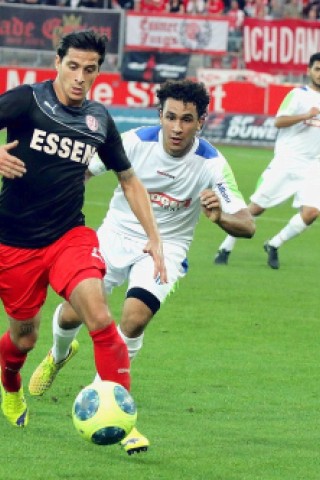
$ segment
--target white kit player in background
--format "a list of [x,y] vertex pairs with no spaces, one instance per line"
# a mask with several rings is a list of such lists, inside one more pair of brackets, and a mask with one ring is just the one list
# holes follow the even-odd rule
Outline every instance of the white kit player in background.
[[[154,260],[143,251],[147,241],[147,236],[131,209],[120,187],[116,188],[104,220],[98,231],[100,249],[107,266],[107,273],[104,279],[107,293],[111,293],[113,287],[128,283],[121,320],[118,329],[128,348],[130,360],[134,358],[142,347],[144,330],[161,305],[188,270],[187,255],[201,211],[214,223],[228,233],[238,236],[251,238],[255,231],[254,221],[238,188],[229,164],[220,152],[204,139],[197,137],[203,124],[210,98],[203,84],[187,80],[163,83],[157,93],[159,101],[160,126],[144,127],[130,131],[122,135],[123,145],[136,174],[142,181],[149,194],[162,240],[168,279],[168,283],[162,283],[154,277]],[[49,388],[61,366],[65,364],[69,350],[79,329],[79,320],[69,304],[65,302],[56,309],[53,322],[54,343],[52,349],[33,374],[29,386],[30,394],[41,395]],[[136,430],[122,446],[129,454],[148,449],[149,441]],[[107,171],[99,158],[95,157],[89,167],[90,175],[99,175]]]
[[[261,215],[266,209],[276,206],[293,197],[293,207],[299,210],[282,230],[264,244],[264,249],[268,257],[268,265],[275,270],[280,267],[278,249],[286,242],[306,230],[318,217],[320,208],[320,52],[310,56],[308,67],[309,85],[293,88],[286,96],[280,106],[275,119],[275,125],[279,130],[275,144],[274,157],[258,181],[256,190],[250,198],[249,210],[254,217]],[[232,236],[228,235],[222,243],[214,260],[215,264],[226,264],[237,240]]]

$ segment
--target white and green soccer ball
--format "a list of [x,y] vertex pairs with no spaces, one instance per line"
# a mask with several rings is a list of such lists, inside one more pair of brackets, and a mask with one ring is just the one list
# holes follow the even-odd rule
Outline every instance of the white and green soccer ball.
[[134,400],[127,390],[119,384],[108,381],[97,381],[82,389],[77,396],[74,402],[72,410],[72,417],[74,425],[76,429],[83,439],[98,445],[111,445],[119,442],[129,434],[136,423],[137,417],[137,409]]

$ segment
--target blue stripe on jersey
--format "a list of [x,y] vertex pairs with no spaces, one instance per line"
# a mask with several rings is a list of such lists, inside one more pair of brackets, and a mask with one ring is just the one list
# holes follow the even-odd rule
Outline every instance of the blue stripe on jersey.
[[142,127],[137,130],[136,131],[136,135],[143,141],[158,142],[159,136],[159,132],[161,128],[160,124],[157,126],[152,126]]
[[183,269],[184,273],[187,273],[189,269],[189,264],[187,256],[182,262],[181,265]]
[[299,88],[306,91],[308,90],[307,86],[300,86]]
[[195,153],[195,154],[207,159],[217,157],[218,153],[215,147],[214,147],[207,141],[202,138],[200,138],[198,147]]

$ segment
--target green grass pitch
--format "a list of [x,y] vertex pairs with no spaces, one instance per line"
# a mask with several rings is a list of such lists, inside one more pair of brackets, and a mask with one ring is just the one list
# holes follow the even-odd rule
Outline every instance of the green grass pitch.
[[[132,366],[132,392],[138,407],[138,425],[141,431],[150,438],[151,446],[148,453],[129,458],[118,446],[103,447],[91,445],[80,438],[71,422],[71,407],[78,390],[93,379],[94,369],[91,342],[85,328],[79,333],[80,349],[78,356],[62,370],[50,391],[42,398],[31,398],[27,391],[28,381],[33,370],[46,353],[51,343],[51,314],[59,299],[51,290],[44,308],[39,340],[36,348],[30,354],[22,372],[30,414],[30,423],[25,430],[14,429],[0,414],[1,443],[0,480],[102,480],[320,480],[319,443],[319,267],[319,227],[317,223],[302,235],[284,246],[280,252],[281,267],[278,272],[268,268],[262,246],[264,241],[281,228],[294,212],[289,202],[265,213],[257,222],[257,231],[253,240],[239,240],[227,267],[213,265],[212,259],[225,233],[201,217],[189,255],[190,271],[174,295],[169,298],[146,332],[144,348]],[[272,157],[272,151],[237,147],[221,147],[233,169],[246,200],[253,191],[257,178]],[[87,189],[85,210],[88,226],[97,227],[102,219],[115,183],[114,174],[109,174],[90,181]],[[119,318],[125,289],[120,287],[109,299],[114,318]],[[6,320],[2,310],[0,333],[6,330]]]

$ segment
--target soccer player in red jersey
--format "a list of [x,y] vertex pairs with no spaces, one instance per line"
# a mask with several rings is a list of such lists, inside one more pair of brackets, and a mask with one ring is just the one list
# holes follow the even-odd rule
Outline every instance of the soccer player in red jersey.
[[119,132],[106,108],[98,102],[87,100],[86,96],[98,75],[106,53],[107,38],[89,30],[70,33],[60,40],[55,61],[57,72],[56,80],[16,87],[0,96],[0,129],[7,128],[7,144],[0,148],[0,174],[4,177],[0,196],[0,296],[8,317],[9,329],[0,339],[1,395],[1,408],[8,421],[16,427],[25,427],[28,422],[28,410],[24,395],[20,371],[26,360],[28,352],[33,349],[37,340],[41,310],[46,298],[48,286],[70,303],[86,326],[92,339],[96,368],[102,379],[117,382],[130,389],[130,364],[126,345],[119,335],[106,301],[102,282],[105,272],[105,264],[100,252],[96,232],[86,226],[83,212],[85,172],[92,156],[97,152],[107,168],[113,170],[133,211],[141,223],[148,237],[145,249],[154,259],[154,273],[165,283],[166,277],[161,240],[147,192],[135,174],[124,150]]

